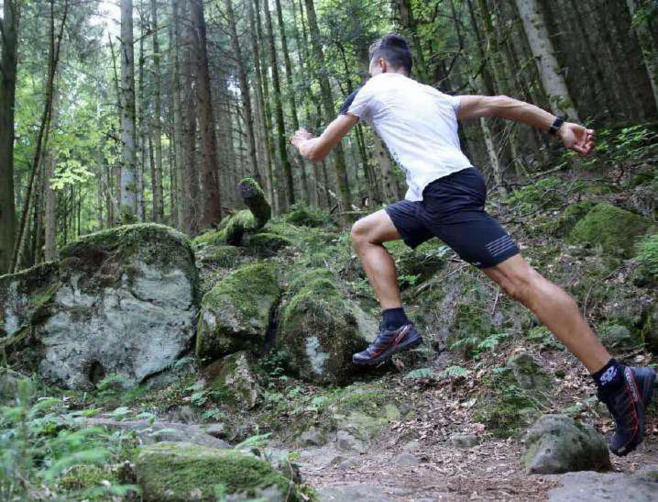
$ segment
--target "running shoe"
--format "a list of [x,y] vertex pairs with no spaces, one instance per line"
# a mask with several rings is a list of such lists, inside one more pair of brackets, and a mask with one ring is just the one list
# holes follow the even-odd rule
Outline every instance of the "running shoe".
[[619,456],[624,456],[633,451],[642,441],[645,428],[645,411],[652,398],[656,376],[656,372],[652,368],[630,367],[620,365],[625,385],[620,385],[618,389],[609,393],[598,392],[599,399],[607,405],[615,423],[615,432],[609,445],[610,451]]
[[420,334],[412,324],[407,324],[395,330],[389,331],[382,327],[375,341],[367,348],[363,351],[353,355],[353,363],[359,365],[376,365],[386,360],[396,353],[400,351],[418,346],[422,343],[422,338]]

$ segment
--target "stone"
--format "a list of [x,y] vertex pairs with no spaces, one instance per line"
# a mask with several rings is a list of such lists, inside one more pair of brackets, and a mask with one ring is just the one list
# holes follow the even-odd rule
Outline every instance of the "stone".
[[18,396],[19,390],[19,385],[20,381],[26,378],[19,373],[7,368],[0,367],[0,404],[4,404],[13,400]]
[[87,389],[93,387],[107,375],[115,374],[127,380],[131,386],[136,386],[147,378],[171,367],[188,349],[192,341],[198,308],[198,275],[192,250],[186,237],[172,228],[156,224],[138,224],[119,227],[85,236],[61,249],[61,262],[42,265],[22,273],[0,277],[0,302],[3,306],[0,321],[0,344],[4,345],[10,364],[27,373],[37,371],[45,384],[72,389]]
[[611,468],[609,453],[605,440],[592,426],[580,423],[565,415],[544,415],[529,429],[525,437],[525,452],[523,458],[527,474],[555,474],[574,471],[591,470],[605,470]]
[[266,263],[259,263],[242,267],[227,275],[204,296],[201,303],[201,311],[198,325],[196,355],[205,363],[211,362],[222,356],[243,350],[260,353],[264,347],[271,314],[278,300],[280,293],[274,267]]
[[258,499],[283,501],[290,502],[300,500],[295,485],[266,462],[253,456],[233,450],[212,449],[187,443],[162,443],[142,448],[135,461],[135,473],[145,501],[174,501],[186,502],[192,500],[215,501],[220,493],[235,500],[238,495],[244,499]]
[[381,486],[361,484],[355,485],[346,485],[321,488],[318,492],[318,498],[320,502],[352,502],[356,501],[363,502],[393,502],[399,500],[404,496],[409,494],[409,490],[389,488]]
[[243,244],[246,250],[250,251],[258,256],[265,257],[275,256],[278,252],[287,247],[292,245],[292,241],[286,237],[272,232],[261,232],[254,234],[249,234],[245,236]]
[[421,459],[410,453],[406,452],[394,456],[392,460],[395,465],[406,467],[415,466],[421,463]]
[[210,424],[205,424],[200,426],[202,431],[207,434],[218,439],[224,439],[228,437],[228,432],[227,427],[225,423],[212,423]]
[[350,433],[344,430],[338,430],[336,437],[336,445],[339,450],[345,452],[363,453],[366,449],[366,446],[364,442],[356,438]]
[[529,353],[521,353],[515,355],[508,359],[507,366],[511,371],[517,384],[522,388],[526,390],[541,391],[548,391],[551,384],[551,378],[534,359]]
[[561,475],[559,479],[562,485],[553,489],[548,493],[548,501],[553,502],[585,502],[611,500],[630,502],[655,502],[658,498],[658,487],[657,483],[636,474],[630,475],[618,473],[574,472]]
[[313,427],[305,431],[304,431],[300,437],[299,442],[304,446],[322,446],[328,443],[329,439],[327,433],[315,427]]
[[623,258],[630,258],[634,253],[636,243],[651,227],[651,221],[641,216],[618,207],[605,203],[600,203],[595,206],[581,219],[575,225],[569,235],[569,240],[574,243],[595,247],[600,247],[604,253]]
[[158,421],[152,422],[148,420],[123,420],[119,421],[109,418],[89,418],[83,422],[88,426],[103,426],[112,431],[116,430],[133,431],[142,445],[150,445],[163,442],[172,443],[188,443],[214,449],[225,449],[230,448],[229,444],[207,433],[202,426],[191,424]]
[[360,334],[357,320],[334,281],[311,270],[297,279],[290,287],[280,314],[281,323],[276,338],[276,346],[286,359],[291,370],[304,380],[319,384],[344,384],[349,381],[351,374],[351,360],[354,353],[364,349],[369,344]]
[[598,330],[598,335],[601,341],[606,347],[629,348],[637,347],[639,345],[639,341],[632,336],[630,331],[627,327],[620,325],[615,324],[611,325],[605,326]]
[[214,363],[204,371],[209,381],[207,387],[212,391],[213,399],[223,403],[231,404],[240,409],[246,410],[254,408],[261,395],[261,390],[251,366],[252,362],[249,352],[242,351],[230,355]]
[[476,446],[478,443],[478,439],[476,435],[472,434],[455,434],[451,436],[450,440],[453,445],[458,448],[470,448]]

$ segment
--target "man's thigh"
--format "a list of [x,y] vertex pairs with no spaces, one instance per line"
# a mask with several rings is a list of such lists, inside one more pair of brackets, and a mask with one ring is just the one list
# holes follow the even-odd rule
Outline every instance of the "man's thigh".
[[383,209],[358,220],[352,227],[352,236],[358,238],[363,238],[370,242],[378,244],[385,242],[397,240],[401,239],[401,236],[387,212]]

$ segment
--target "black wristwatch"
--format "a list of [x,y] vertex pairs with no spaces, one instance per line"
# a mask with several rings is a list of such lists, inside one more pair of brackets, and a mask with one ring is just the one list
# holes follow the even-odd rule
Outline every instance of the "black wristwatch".
[[557,117],[553,123],[548,131],[550,135],[555,135],[566,119],[562,116],[557,116]]

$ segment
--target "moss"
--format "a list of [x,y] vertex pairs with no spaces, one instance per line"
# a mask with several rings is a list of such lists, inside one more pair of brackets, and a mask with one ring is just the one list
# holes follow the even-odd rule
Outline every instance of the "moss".
[[211,263],[223,268],[232,268],[236,266],[242,254],[241,250],[239,248],[232,246],[215,246],[204,249],[202,253],[200,253],[202,263]]
[[292,483],[261,459],[232,450],[218,450],[185,443],[170,444],[161,443],[142,449],[136,460],[136,473],[146,501],[177,501],[186,502],[190,500],[215,501],[217,494],[217,488],[221,487],[225,495],[242,494],[254,498],[260,496],[263,490],[270,487],[276,487],[286,501],[298,501],[297,491]]
[[551,218],[549,223],[544,226],[551,234],[557,237],[563,237],[569,234],[579,221],[584,217],[596,206],[595,202],[586,200],[568,206],[566,210],[557,218]]
[[226,227],[226,241],[228,244],[237,246],[241,244],[243,236],[247,231],[254,230],[259,227],[254,216],[250,210],[242,210],[231,217]]
[[454,321],[451,325],[450,332],[446,341],[451,350],[455,350],[463,357],[472,357],[474,350],[478,344],[492,333],[491,314],[481,306],[476,303],[461,303],[457,308]]
[[[292,296],[296,295],[302,289],[318,280],[323,279],[329,281],[333,281],[333,275],[330,270],[315,268],[313,269],[307,270],[300,273],[293,279],[290,282],[287,289],[287,295]],[[324,285],[327,287],[335,289],[335,287],[332,282],[330,286]]]
[[600,247],[605,253],[617,256],[626,257],[632,256],[637,239],[648,231],[652,223],[643,217],[607,203],[599,203],[589,213],[576,224],[569,236],[569,241],[581,244]]
[[198,357],[210,358],[244,349],[261,350],[270,317],[270,312],[279,296],[280,291],[273,264],[259,263],[242,267],[226,276],[202,298],[202,309],[198,331],[196,352]]
[[282,249],[293,244],[291,240],[286,237],[273,233],[262,232],[253,235],[249,235],[245,240],[244,245],[258,254],[264,256],[272,256]]
[[352,354],[364,348],[364,342],[358,336],[357,320],[346,305],[342,295],[334,282],[327,278],[318,277],[304,286],[289,298],[282,311],[280,329],[276,339],[291,368],[303,378],[320,383],[342,384],[348,380]]
[[658,282],[658,233],[656,233],[647,237],[638,244],[638,249],[639,251],[636,258],[640,265],[640,270],[639,272],[654,282]]
[[284,216],[286,222],[297,226],[318,227],[325,225],[328,221],[328,215],[325,213],[316,209],[299,206],[294,208]]
[[[192,241],[195,247],[212,246],[216,246],[221,245],[226,243],[226,229],[219,229],[217,230],[211,230],[204,233],[200,235],[195,237]],[[228,217],[221,222],[228,222]]]
[[391,243],[387,243],[386,246],[393,256],[399,275],[399,281],[401,289],[418,284],[427,280],[444,266],[446,261],[445,257],[450,251],[448,247],[437,239],[433,239],[412,250],[401,241],[396,241]]
[[106,480],[113,484],[117,484],[121,482],[116,472],[111,471],[104,467],[93,465],[79,465],[68,470],[64,476],[60,479],[58,485],[67,490],[87,490],[98,486]]

